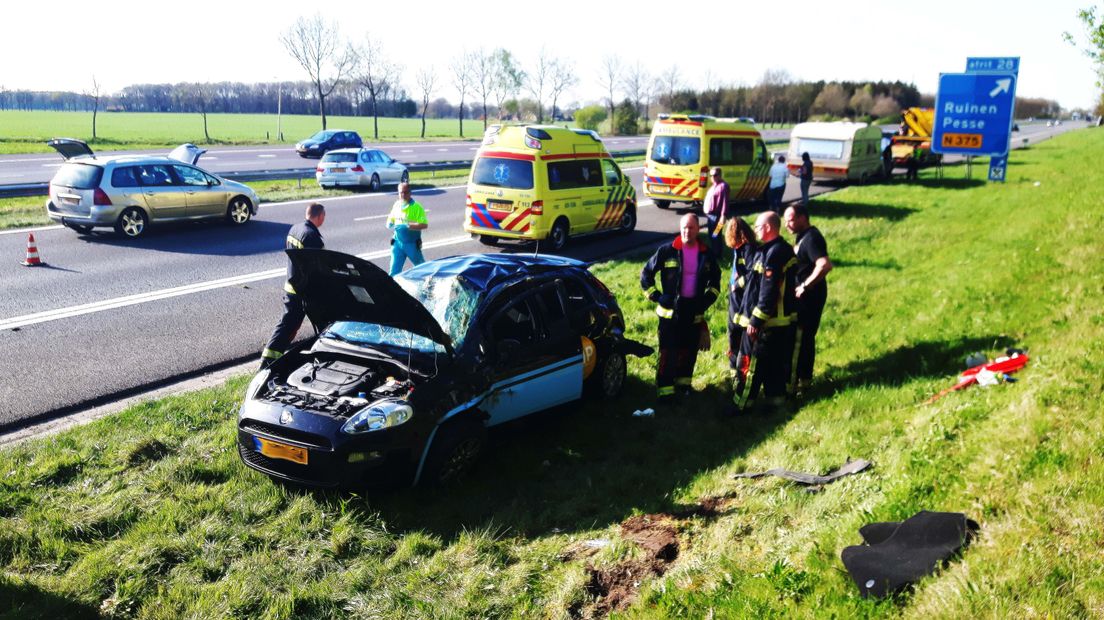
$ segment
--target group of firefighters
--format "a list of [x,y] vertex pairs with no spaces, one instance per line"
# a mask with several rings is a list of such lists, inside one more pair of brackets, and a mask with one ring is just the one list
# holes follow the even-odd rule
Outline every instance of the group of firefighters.
[[[728,359],[733,376],[733,399],[728,412],[741,413],[755,406],[767,410],[780,406],[787,396],[799,396],[811,382],[815,352],[815,338],[827,296],[825,277],[832,268],[823,236],[810,222],[804,201],[789,205],[782,216],[772,210],[758,214],[753,227],[731,213],[728,202],[728,187],[719,168],[712,169],[713,182],[704,206],[708,230],[702,235],[697,215],[687,214],[681,218],[679,237],[660,246],[642,269],[639,281],[659,317],[659,357],[655,376],[660,400],[666,401],[690,392],[698,352],[710,349],[711,339],[704,313],[721,297],[721,243],[732,249],[733,255],[727,286]],[[416,265],[424,261],[421,251],[421,233],[428,225],[423,207],[412,199],[409,184],[402,183],[386,224],[393,234],[390,273],[396,275],[408,259]],[[292,284],[294,265],[289,261],[283,314],[261,357],[262,368],[279,358],[290,345],[305,318],[303,304]],[[327,216],[323,204],[313,202],[306,210],[305,221],[291,228],[287,237],[287,249],[324,248],[320,230]],[[792,246],[781,234],[783,224],[795,236]],[[756,404],[760,391],[764,400]]]
[[[679,237],[659,247],[640,272],[640,284],[659,317],[659,357],[655,377],[660,401],[667,401],[690,392],[693,371],[698,352],[710,349],[711,337],[704,313],[720,296],[719,236],[734,252],[728,283],[728,357],[733,376],[733,398],[728,413],[742,413],[755,407],[765,412],[783,405],[787,396],[799,396],[810,384],[815,356],[815,339],[827,296],[826,275],[832,268],[823,236],[810,222],[806,206],[797,202],[787,207],[782,217],[772,210],[758,214],[753,227],[730,213],[720,169],[713,169],[714,185],[706,199],[706,216],[711,228],[701,236],[697,216],[689,213],[681,218]],[[781,235],[782,225],[795,236],[792,244]]]

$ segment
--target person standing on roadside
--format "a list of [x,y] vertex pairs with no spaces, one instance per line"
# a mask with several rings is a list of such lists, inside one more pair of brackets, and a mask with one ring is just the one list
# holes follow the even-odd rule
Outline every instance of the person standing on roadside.
[[408,258],[415,267],[425,261],[421,249],[422,245],[421,232],[429,227],[424,209],[417,201],[413,200],[410,185],[406,183],[399,183],[398,188],[399,198],[393,205],[386,222],[386,227],[394,232],[391,242],[391,259],[389,273],[392,277],[401,272]]
[[808,389],[812,379],[815,356],[815,342],[827,296],[826,275],[834,268],[829,257],[825,239],[819,230],[810,224],[808,210],[800,205],[793,205],[786,209],[784,217],[785,226],[795,236],[794,251],[797,260],[795,294],[797,299],[798,323],[796,338],[798,350],[795,367],[791,379],[790,392],[801,393]]
[[735,371],[740,367],[741,342],[748,323],[742,316],[750,272],[758,248],[753,230],[744,219],[735,216],[725,224],[725,242],[733,251],[733,258],[729,284],[728,301],[728,332],[729,344],[728,357],[731,369]]
[[915,146],[909,155],[906,161],[906,180],[909,181],[918,180],[918,172],[922,155],[922,150],[919,146]]
[[710,238],[710,247],[716,260],[720,259],[723,240],[723,229],[724,221],[731,215],[729,211],[729,186],[723,179],[722,170],[718,167],[713,167],[711,171],[712,184],[705,197],[703,210],[707,221],[707,233]]
[[814,166],[808,152],[802,152],[802,163],[799,169],[799,174],[801,193],[801,204],[808,207],[809,197],[809,190],[813,180]]
[[736,373],[732,405],[728,413],[737,414],[751,409],[761,388],[767,399],[767,406],[773,408],[781,406],[786,390],[794,353],[794,324],[796,320],[796,299],[794,295],[795,265],[793,250],[779,232],[781,221],[778,215],[767,210],[758,216],[754,227],[760,246],[750,270],[751,278],[745,297],[744,315],[747,325],[742,343],[740,364]]
[[690,393],[693,373],[699,349],[706,352],[710,347],[709,329],[704,317],[706,311],[719,297],[720,269],[704,237],[699,235],[699,224],[696,214],[685,214],[680,221],[680,232],[673,242],[661,245],[641,270],[640,283],[646,297],[656,305],[656,312],[659,317],[658,333],[659,357],[656,372],[657,393],[661,400],[668,400],[677,394]]
[[[261,369],[265,368],[283,355],[295,337],[305,317],[305,311],[302,300],[293,287],[292,282],[298,275],[290,258],[288,258],[287,269],[287,280],[284,286],[285,295],[284,312],[261,356]],[[304,221],[291,227],[286,238],[285,246],[286,250],[299,249],[324,249],[324,240],[319,230],[326,218],[326,212],[323,204],[315,202],[307,206]]]
[[789,175],[789,170],[785,163],[786,159],[784,155],[778,155],[776,161],[769,170],[769,177],[770,177],[768,194],[770,207],[774,212],[781,214],[782,210],[782,203],[786,186],[786,182]]

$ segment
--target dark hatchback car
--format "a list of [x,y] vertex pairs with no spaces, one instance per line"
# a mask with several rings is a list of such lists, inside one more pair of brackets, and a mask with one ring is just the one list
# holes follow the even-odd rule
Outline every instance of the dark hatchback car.
[[487,429],[582,397],[609,398],[621,392],[626,372],[626,355],[651,355],[652,349],[624,337],[625,320],[611,292],[581,262],[560,257],[493,254],[464,255],[426,262],[393,278],[366,260],[328,250],[288,250],[302,277],[293,282],[319,335],[297,345],[252,380],[238,416],[238,449],[245,464],[275,478],[313,486],[356,488],[425,482],[446,484],[468,469],[484,447]]
[[359,148],[363,146],[362,138],[355,131],[341,130],[323,130],[296,144],[296,151],[300,157],[321,157],[328,151],[344,148]]

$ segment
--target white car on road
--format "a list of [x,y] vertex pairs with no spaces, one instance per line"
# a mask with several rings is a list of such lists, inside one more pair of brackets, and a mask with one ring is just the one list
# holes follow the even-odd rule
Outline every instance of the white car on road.
[[316,179],[320,186],[327,189],[339,187],[366,187],[373,192],[379,191],[384,184],[396,184],[409,181],[409,174],[407,168],[382,151],[375,149],[351,148],[331,151],[325,154],[316,169]]

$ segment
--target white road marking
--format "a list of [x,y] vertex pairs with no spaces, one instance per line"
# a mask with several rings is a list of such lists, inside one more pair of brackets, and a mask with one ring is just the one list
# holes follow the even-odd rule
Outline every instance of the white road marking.
[[469,147],[468,151],[469,150],[474,151],[477,151],[479,147]]
[[278,156],[274,154],[261,154],[257,156],[259,157],[257,158],[274,158]]
[[[71,318],[180,296],[246,284],[254,282],[286,276],[286,268],[281,268],[247,274],[121,297],[64,308],[46,311],[0,320],[0,331],[13,329],[67,318]],[[473,239],[468,235],[461,235],[423,244],[423,250],[469,242]],[[361,259],[371,260],[390,256],[390,249],[356,255]]]
[[58,168],[62,166],[64,164],[60,163],[55,163],[51,164],[42,164],[42,167],[53,168]]
[[404,149],[399,152],[405,153],[409,153],[413,152],[413,149]]
[[435,149],[439,152],[446,152],[450,149],[444,148],[437,148],[439,149]]

